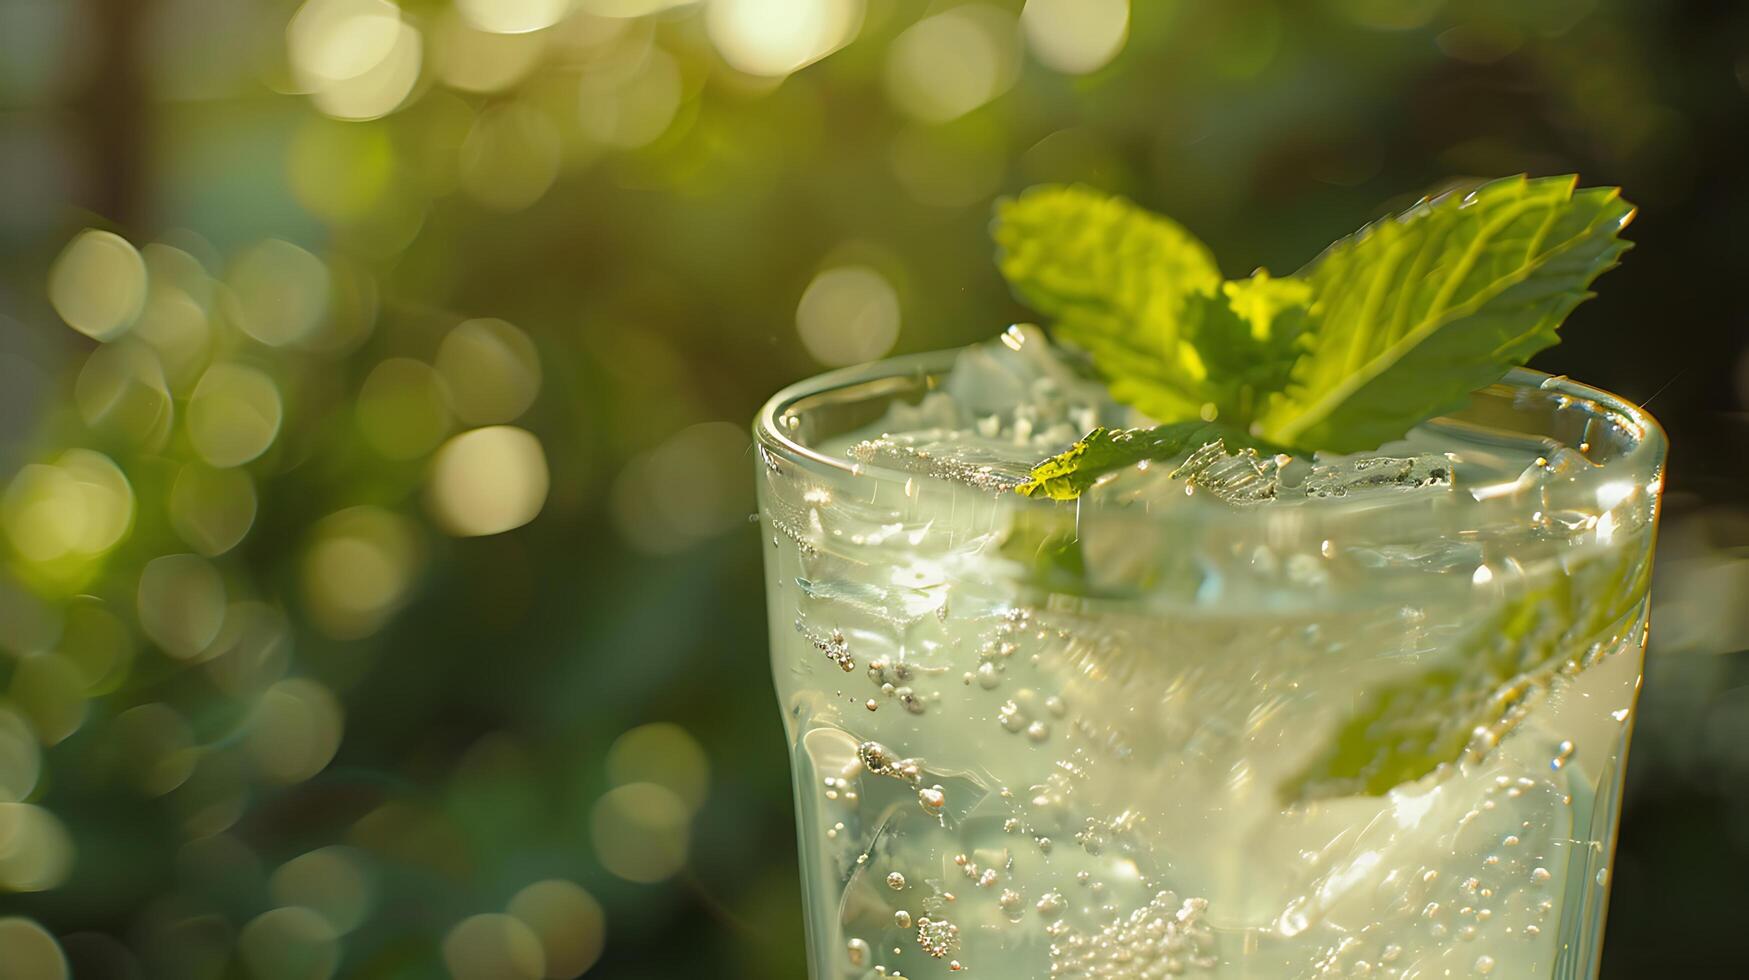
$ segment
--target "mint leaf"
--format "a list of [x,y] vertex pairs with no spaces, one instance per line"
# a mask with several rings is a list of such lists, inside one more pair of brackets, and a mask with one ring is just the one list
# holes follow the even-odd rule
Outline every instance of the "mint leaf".
[[1311,286],[1313,328],[1302,335],[1305,349],[1293,367],[1286,391],[1272,397],[1251,429],[1263,438],[1304,448],[1348,452],[1373,449],[1429,417],[1461,406],[1471,392],[1496,380],[1540,350],[1558,342],[1556,328],[1571,310],[1591,295],[1586,289],[1597,275],[1614,266],[1628,244],[1616,237],[1635,212],[1615,188],[1576,189],[1576,177],[1495,180],[1469,193],[1425,201],[1401,215],[1382,220],[1333,245],[1298,275]]
[[1274,451],[1254,438],[1231,427],[1199,420],[1172,424],[1146,429],[1123,429],[1095,428],[1067,450],[1040,463],[1031,470],[1029,479],[1015,488],[1023,496],[1067,500],[1076,498],[1105,475],[1146,460],[1173,460],[1188,451],[1222,439],[1231,449],[1250,448]]
[[1207,371],[1184,327],[1185,307],[1193,295],[1212,293],[1221,280],[1217,265],[1207,247],[1175,222],[1086,187],[1038,186],[998,205],[993,234],[999,248],[998,265],[1021,301],[1055,320],[1056,336],[1088,351],[1117,399],[1165,422],[1197,417],[1207,401]]
[[1413,676],[1368,690],[1356,711],[1338,729],[1333,744],[1280,790],[1285,800],[1381,794],[1459,761],[1467,752],[1481,758],[1521,718],[1525,702],[1561,674],[1588,667],[1594,650],[1609,651],[1636,626],[1650,580],[1651,559],[1646,548],[1630,548],[1611,555],[1595,557],[1507,601],[1437,663]]

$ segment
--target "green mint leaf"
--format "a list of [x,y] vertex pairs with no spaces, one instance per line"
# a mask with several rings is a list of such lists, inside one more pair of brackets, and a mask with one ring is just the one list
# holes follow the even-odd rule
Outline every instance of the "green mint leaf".
[[1021,301],[1054,320],[1056,336],[1087,351],[1110,386],[1113,397],[1165,422],[1198,417],[1208,398],[1206,367],[1185,327],[1185,309],[1193,295],[1212,294],[1222,279],[1210,250],[1178,224],[1116,197],[1082,187],[1040,186],[999,204],[992,232],[999,248],[998,265]]
[[1218,440],[1224,440],[1230,449],[1251,448],[1274,451],[1254,438],[1229,426],[1197,420],[1143,429],[1112,429],[1100,427],[1093,430],[1067,450],[1040,463],[1031,470],[1029,479],[1015,488],[1023,496],[1067,500],[1077,498],[1103,476],[1143,461],[1173,460],[1187,452]]
[[1401,215],[1375,223],[1332,246],[1299,274],[1313,289],[1312,328],[1301,336],[1305,349],[1293,367],[1286,391],[1272,397],[1251,428],[1263,439],[1304,448],[1348,452],[1374,449],[1429,417],[1461,406],[1472,391],[1495,381],[1540,350],[1558,342],[1557,326],[1589,293],[1594,278],[1614,265],[1629,244],[1616,237],[1635,212],[1615,188],[1576,189],[1576,177],[1531,178],[1517,177],[1487,183],[1469,193],[1425,201]]
[[1599,650],[1609,651],[1636,628],[1650,579],[1651,563],[1646,548],[1632,549],[1580,563],[1546,583],[1508,600],[1435,664],[1413,676],[1368,690],[1355,712],[1338,727],[1333,744],[1280,790],[1288,801],[1352,795],[1379,795],[1459,761],[1467,754],[1479,759],[1521,718],[1525,703],[1559,675],[1584,669]]

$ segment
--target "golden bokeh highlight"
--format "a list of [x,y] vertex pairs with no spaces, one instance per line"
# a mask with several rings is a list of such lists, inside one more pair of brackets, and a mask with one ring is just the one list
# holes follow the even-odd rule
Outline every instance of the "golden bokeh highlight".
[[121,775],[148,797],[157,797],[170,793],[186,782],[194,770],[199,754],[191,727],[183,717],[167,705],[153,702],[133,707],[115,716],[107,734],[121,755]]
[[583,133],[599,143],[624,149],[645,146],[660,137],[671,125],[681,104],[684,86],[680,67],[673,57],[661,49],[651,49],[635,70],[628,73],[606,71],[584,74],[579,99],[578,122]]
[[441,948],[444,961],[453,980],[541,980],[546,974],[545,954],[540,939],[527,924],[510,915],[489,913],[470,916],[452,927],[443,940]]
[[225,750],[209,750],[199,755],[192,775],[170,797],[183,828],[191,838],[208,837],[224,833],[241,819],[249,794],[248,775],[238,754]]
[[28,721],[8,706],[0,703],[0,803],[16,803],[28,798],[36,786],[41,774],[41,753],[39,745]]
[[234,548],[252,527],[257,511],[257,497],[253,482],[247,472],[241,468],[214,469],[197,462],[186,463],[179,471],[171,487],[168,503],[171,526],[179,537],[197,552],[208,557],[220,555]]
[[516,33],[497,33],[477,28],[455,12],[442,14],[432,40],[433,58],[438,76],[446,85],[461,91],[483,94],[503,91],[517,84],[539,65],[547,48],[547,34],[540,32]]
[[888,52],[885,77],[888,95],[900,110],[921,121],[936,123],[951,121],[990,102],[1011,87],[1018,76],[1020,54],[1014,14],[987,4],[971,2],[919,20],[894,39]]
[[75,848],[72,838],[60,820],[46,809],[27,803],[0,803],[0,891],[35,892],[50,890],[65,882],[71,871],[75,857]]
[[134,495],[125,475],[107,456],[89,450],[71,449],[49,464],[29,464],[18,471],[0,499],[0,519],[14,548],[26,559],[43,564],[70,557],[86,558],[102,554],[117,545],[129,533],[134,517]]
[[242,251],[233,262],[226,278],[225,307],[231,321],[250,337],[268,346],[281,347],[299,344],[314,334],[327,312],[330,284],[327,267],[319,258],[297,245],[278,239],[266,239]]
[[960,121],[952,126],[912,125],[897,133],[889,149],[889,159],[895,175],[913,200],[935,207],[956,208],[987,204],[1003,184],[1008,164],[1008,153],[1002,128],[977,118]]
[[269,448],[278,434],[283,420],[283,409],[278,388],[267,374],[252,367],[235,363],[218,363],[209,368],[195,386],[186,408],[186,426],[191,444],[200,457],[213,466],[222,468],[242,465],[258,457]]
[[191,660],[200,656],[220,633],[226,609],[226,587],[217,569],[204,558],[191,554],[158,556],[142,569],[137,594],[137,613],[142,630],[164,653],[177,660]]
[[460,150],[461,186],[473,199],[490,208],[503,211],[520,211],[541,198],[552,185],[559,171],[562,145],[558,129],[543,111],[518,103],[507,103],[491,107],[478,116]]
[[50,270],[47,287],[50,301],[58,315],[73,329],[100,341],[112,340],[126,332],[133,324],[143,308],[147,292],[147,268],[139,252],[126,240],[111,232],[89,229],[75,237],[58,256]]
[[103,601],[91,596],[76,596],[68,603],[63,614],[63,628],[56,651],[77,670],[83,681],[86,697],[95,697],[110,693],[118,688],[127,677],[136,652],[134,635],[128,626],[110,610]]
[[[129,335],[150,346],[157,355],[167,380],[179,387],[189,384],[203,367],[212,342],[212,328],[207,309],[189,292],[174,284],[153,278],[145,306]],[[147,245],[148,267],[152,265],[152,249],[163,246]]]
[[54,746],[78,730],[87,716],[88,707],[83,676],[75,665],[58,653],[38,652],[22,656],[15,662],[7,692],[9,699],[31,724],[37,740],[44,746]]
[[705,27],[712,43],[727,64],[750,75],[774,77],[785,76],[828,55],[849,43],[859,31],[864,13],[862,0],[713,0],[705,8]]
[[293,678],[276,682],[261,697],[247,722],[244,750],[256,772],[269,781],[285,784],[297,783],[313,777],[326,767],[338,750],[343,732],[344,718],[340,702],[327,688],[309,679]]
[[507,913],[527,925],[539,941],[543,951],[545,964],[544,976],[550,980],[569,980],[585,973],[599,958],[605,942],[605,917],[601,906],[587,891],[570,881],[554,879],[536,882],[524,888],[513,897],[507,907]]
[[436,356],[436,369],[455,414],[471,426],[513,422],[533,404],[543,382],[539,355],[532,340],[514,325],[499,319],[473,319],[457,325],[443,338]]
[[405,601],[424,556],[418,528],[407,518],[379,508],[361,505],[336,512],[315,525],[302,567],[303,592],[309,616],[322,631],[339,640],[357,639],[374,633]]
[[264,602],[253,600],[232,602],[226,612],[222,629],[208,649],[204,666],[215,685],[227,694],[243,699],[255,697],[284,676],[289,669],[292,651],[290,626],[281,610]]
[[847,265],[821,271],[802,293],[796,312],[796,326],[804,346],[815,359],[828,366],[843,366],[877,359],[887,354],[896,342],[900,328],[900,304],[895,290],[879,272],[866,265]]
[[652,783],[634,783],[613,788],[598,800],[591,814],[591,837],[597,858],[604,868],[617,877],[636,883],[656,883],[670,878],[685,866],[690,839],[691,812],[684,801],[668,788]]
[[70,980],[71,970],[63,951],[54,936],[33,920],[16,915],[0,918],[0,967],[0,980]]
[[423,55],[423,41],[417,29],[402,19],[400,8],[386,0],[308,0],[293,16],[286,31],[288,57],[295,82],[324,114],[340,119],[359,121],[379,118],[393,112],[408,98],[419,78]]
[[411,358],[395,357],[380,362],[365,379],[357,399],[356,416],[360,431],[371,446],[385,457],[398,460],[414,459],[429,453],[451,431],[452,421],[448,400],[437,371],[425,363]]
[[297,906],[285,906],[267,911],[248,922],[238,934],[238,950],[252,980],[326,980],[336,972],[340,959],[340,949],[335,930],[324,918],[310,909]]
[[1089,74],[1105,66],[1121,51],[1128,36],[1131,0],[1027,0],[1020,18],[1030,52],[1044,65],[1064,74]]
[[753,506],[751,482],[747,477],[749,437],[741,427],[725,422],[708,422],[684,428],[652,449],[634,455],[620,471],[610,492],[610,508],[618,530],[634,548],[652,554],[673,554],[743,525]]
[[571,0],[454,0],[455,9],[474,26],[483,31],[504,34],[519,34],[542,30],[555,24],[570,12]]
[[702,805],[709,793],[710,769],[708,758],[699,742],[681,726],[670,723],[653,723],[631,729],[616,739],[606,756],[606,768],[609,778],[614,784],[651,783],[667,788],[693,813]]
[[281,905],[306,908],[320,915],[335,934],[344,935],[365,922],[376,903],[376,880],[367,869],[365,853],[347,846],[333,845],[308,852],[283,863],[269,878],[269,891],[273,900]]
[[511,426],[488,426],[457,435],[444,444],[435,457],[428,486],[427,503],[433,517],[442,529],[455,536],[484,536],[511,530],[534,520],[544,504],[549,486],[548,466],[540,442],[531,432]]
[[152,347],[128,337],[120,342],[102,346],[88,357],[75,382],[74,401],[82,419],[94,432],[122,439],[147,452],[157,452],[169,441],[175,417],[173,402],[161,362]]

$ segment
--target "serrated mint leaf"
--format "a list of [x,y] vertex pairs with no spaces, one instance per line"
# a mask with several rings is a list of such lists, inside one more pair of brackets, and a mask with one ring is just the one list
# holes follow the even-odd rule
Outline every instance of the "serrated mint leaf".
[[1269,441],[1310,449],[1349,452],[1373,449],[1429,417],[1461,406],[1470,394],[1559,340],[1555,329],[1573,308],[1591,295],[1586,289],[1598,274],[1612,267],[1628,244],[1617,237],[1635,211],[1614,188],[1576,189],[1576,177],[1516,178],[1490,182],[1469,193],[1425,201],[1401,215],[1382,220],[1333,245],[1298,275],[1312,287],[1312,325],[1285,391],[1272,397],[1251,429]]
[[1207,401],[1207,372],[1184,327],[1185,306],[1194,294],[1212,294],[1222,279],[1210,250],[1180,225],[1119,198],[1083,187],[1040,186],[999,204],[993,229],[1000,269],[1022,301],[1053,320],[1056,336],[1087,351],[1110,385],[1113,397],[1165,422],[1197,417]]
[[1175,460],[1189,451],[1220,440],[1232,447],[1262,448],[1255,439],[1224,425],[1199,421],[1165,425],[1146,429],[1122,429],[1096,428],[1065,451],[1042,462],[1033,468],[1027,481],[1015,488],[1023,496],[1067,500],[1078,497],[1105,475],[1145,461]]
[[1467,638],[1425,670],[1397,682],[1370,689],[1336,733],[1334,741],[1300,773],[1280,788],[1285,801],[1354,795],[1380,795],[1469,756],[1481,759],[1518,723],[1527,702],[1561,674],[1585,669],[1599,651],[1610,651],[1637,627],[1639,611],[1650,581],[1650,564],[1644,549],[1630,549],[1577,564],[1546,583],[1523,592],[1478,622]]

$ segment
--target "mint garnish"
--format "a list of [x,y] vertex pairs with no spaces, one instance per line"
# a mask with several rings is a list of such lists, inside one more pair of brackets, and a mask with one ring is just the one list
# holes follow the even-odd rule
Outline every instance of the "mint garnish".
[[1000,205],[994,229],[1001,269],[1020,298],[1053,319],[1057,337],[1089,353],[1115,399],[1165,423],[1159,435],[1092,433],[1067,452],[1039,465],[1020,492],[1070,500],[1104,474],[1146,459],[1167,459],[1186,450],[1190,423],[1215,424],[1228,446],[1352,452],[1376,448],[1432,416],[1461,406],[1469,395],[1558,341],[1557,327],[1629,245],[1617,236],[1635,212],[1615,188],[1577,188],[1575,176],[1504,179],[1421,202],[1336,243],[1293,276],[1222,281],[1208,249],[1179,225],[1118,198],[1080,187],[1038,187]]
[[1484,754],[1521,720],[1529,704],[1558,674],[1583,669],[1591,657],[1607,654],[1638,626],[1652,570],[1646,546],[1585,558],[1541,584],[1528,587],[1485,617],[1438,662],[1407,678],[1366,691],[1354,710],[1339,726],[1329,747],[1279,789],[1284,800],[1298,800],[1350,795],[1378,795],[1427,775],[1469,753]]

